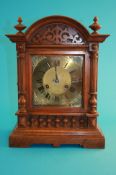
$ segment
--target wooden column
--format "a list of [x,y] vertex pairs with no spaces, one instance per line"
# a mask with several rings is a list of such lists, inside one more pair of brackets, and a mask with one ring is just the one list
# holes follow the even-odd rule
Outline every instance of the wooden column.
[[26,92],[25,77],[26,73],[25,72],[25,43],[21,42],[19,42],[16,44],[17,52],[17,62],[18,78],[18,112],[16,113],[18,116],[18,126],[21,127],[26,127],[26,118],[27,114],[26,105]]
[[90,104],[90,113],[95,114],[97,113],[97,108],[96,110],[97,106],[97,71],[98,67],[97,69],[98,65],[98,44],[94,43],[91,45],[91,49],[90,53],[91,51],[90,64],[90,102],[89,100]]
[[[18,112],[16,114],[18,117],[18,127],[26,127],[27,124],[26,123],[27,112],[26,107],[26,91],[25,78],[26,80],[25,74],[26,76],[25,71],[25,42],[23,42],[20,40],[16,42],[17,56],[17,62],[18,78]],[[15,27],[18,31],[16,35],[21,36],[23,36],[25,39],[25,34],[21,31],[23,30],[27,27],[22,24],[22,19],[20,16],[18,19],[18,23]]]
[[[98,45],[99,47],[98,43],[100,42],[93,42],[89,44],[90,58],[90,96],[89,103],[90,107],[89,114],[90,112],[89,117],[89,123],[88,121],[90,127],[97,127],[97,115],[98,117],[97,108],[97,85],[98,63]],[[93,33],[91,35],[96,38],[96,36],[99,36],[98,32],[97,32],[101,27],[98,22],[98,18],[96,17],[94,17],[94,22],[90,27],[93,31]]]
[[22,24],[22,19],[20,16],[18,19],[18,23],[15,27],[15,28],[18,32],[16,34],[12,35],[6,35],[11,41],[16,43],[17,55],[17,71],[18,75],[17,79],[18,77],[17,83],[18,81],[18,112],[16,114],[18,117],[18,127],[26,127],[26,118],[27,114],[26,105],[26,90],[25,77],[26,79],[25,74],[25,41],[26,43],[25,35],[22,31],[26,28],[26,26]]
[[86,115],[90,118],[88,118],[88,123],[89,127],[96,127],[97,125],[97,118],[98,114],[97,109],[97,81],[98,65],[98,45],[97,43],[94,43],[90,44],[90,91],[89,106],[89,114]]

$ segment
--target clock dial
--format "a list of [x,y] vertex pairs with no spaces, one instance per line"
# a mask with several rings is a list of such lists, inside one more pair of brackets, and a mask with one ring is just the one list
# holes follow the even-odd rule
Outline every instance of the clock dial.
[[[49,93],[54,95],[57,96],[64,94],[70,87],[71,85],[71,76],[69,72],[62,67],[60,66],[55,67],[57,68],[53,67],[46,71],[46,72],[43,77],[43,85],[44,87]],[[46,88],[47,86],[47,90]]]
[[49,105],[68,106],[78,106],[78,107],[82,106],[82,75],[83,59],[83,55],[75,56],[41,56],[37,55],[32,57],[32,66],[33,72],[32,76],[33,100],[33,105]]

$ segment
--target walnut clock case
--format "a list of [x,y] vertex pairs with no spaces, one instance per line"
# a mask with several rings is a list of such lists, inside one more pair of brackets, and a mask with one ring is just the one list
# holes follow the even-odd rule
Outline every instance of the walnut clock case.
[[97,17],[94,18],[94,22],[90,27],[94,32],[90,34],[88,31],[82,24],[68,17],[60,16],[50,16],[37,21],[28,28],[25,33],[21,32],[27,27],[22,24],[22,19],[18,18],[18,24],[14,27],[19,31],[13,35],[6,35],[11,41],[16,43],[17,55],[18,89],[18,110],[16,114],[18,118],[17,126],[9,137],[9,146],[14,147],[28,147],[34,144],[51,144],[56,147],[62,144],[77,144],[87,148],[104,148],[105,144],[105,140],[103,135],[97,125],[97,119],[98,115],[97,108],[97,81],[98,59],[98,53],[99,43],[103,42],[109,35],[102,35],[97,32],[100,28]]

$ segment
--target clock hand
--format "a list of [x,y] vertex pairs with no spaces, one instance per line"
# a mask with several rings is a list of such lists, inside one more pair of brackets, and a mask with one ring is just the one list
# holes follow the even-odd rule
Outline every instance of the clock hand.
[[57,74],[57,66],[55,61],[55,82],[58,83],[59,83],[58,75]]

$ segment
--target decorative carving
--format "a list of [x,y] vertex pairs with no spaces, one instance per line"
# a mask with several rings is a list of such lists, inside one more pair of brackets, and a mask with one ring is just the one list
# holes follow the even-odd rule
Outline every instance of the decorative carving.
[[18,127],[23,128],[27,127],[27,121],[26,116],[19,116],[18,119]]
[[92,51],[96,54],[98,54],[98,44],[96,43],[92,43],[91,46],[91,51]]
[[89,43],[89,51],[92,52],[97,52],[95,53],[99,52],[97,51],[99,48],[97,43]]
[[90,99],[91,113],[96,113],[97,111],[96,112],[97,102],[96,97],[96,93],[90,92],[91,98]]
[[18,53],[26,52],[25,51],[25,43],[21,42],[20,42],[16,44],[16,48]]
[[30,116],[26,118],[28,123],[28,127],[33,128],[64,128],[62,129],[68,128],[72,129],[75,128],[73,129],[80,128],[87,128],[88,126],[88,118],[85,116],[75,117],[77,116]]
[[51,124],[52,120],[51,117],[48,116],[47,121],[47,127],[51,127],[52,123]]
[[76,29],[69,26],[65,24],[60,23],[56,23],[54,24],[49,24],[42,27],[38,29],[36,33],[34,33],[32,37],[29,42],[29,43],[36,44],[47,44],[45,45],[52,44],[81,44],[79,45],[85,44],[85,42],[81,35],[80,34]]
[[88,117],[88,127],[95,128],[97,123],[97,121],[96,117]]
[[87,128],[88,126],[88,118],[85,116],[83,116],[79,118],[79,127],[82,128]]
[[33,128],[37,128],[38,126],[38,120],[37,122],[36,118],[32,118],[31,123],[31,127]]
[[[56,116],[54,120],[54,125],[55,123],[54,127],[59,128],[61,123],[59,122],[62,122],[60,117],[58,116]],[[51,127],[52,127],[52,126],[51,125]]]
[[[73,117],[72,120],[72,128],[74,128],[79,127],[79,123],[77,123],[77,121],[75,117]],[[77,124],[78,124],[78,125],[77,126]]]
[[22,22],[22,18],[20,16],[18,19],[18,23],[15,27],[17,31],[18,29],[17,35],[23,35],[25,34],[21,31],[23,30],[27,27],[23,25]]
[[63,123],[65,128],[70,127],[71,121],[70,123],[69,118],[65,117],[64,116]]
[[89,26],[93,31],[92,35],[93,34],[98,34],[97,29],[98,31],[101,27],[98,22],[98,17],[94,17],[93,21],[95,22],[93,24]]
[[24,113],[26,112],[26,100],[24,95],[22,93],[21,95],[20,93],[18,102],[19,106],[19,112]]

